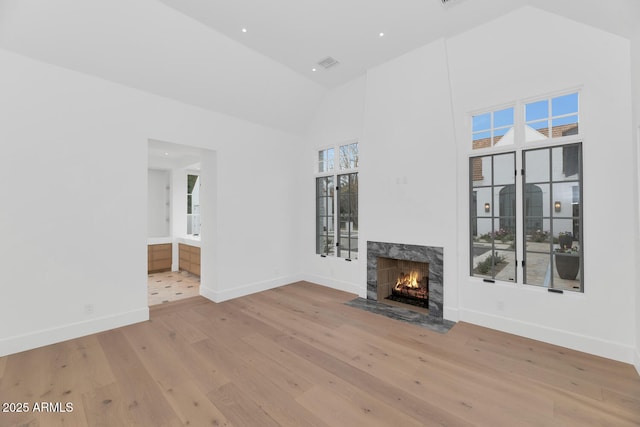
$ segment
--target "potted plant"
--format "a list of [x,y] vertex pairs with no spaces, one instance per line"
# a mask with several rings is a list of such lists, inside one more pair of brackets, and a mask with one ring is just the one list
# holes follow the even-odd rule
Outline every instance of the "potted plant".
[[566,250],[571,248],[573,244],[573,237],[571,232],[560,232],[559,235],[558,240],[560,247],[561,250]]
[[560,278],[570,280],[575,280],[579,271],[580,265],[579,247],[575,247],[570,244],[563,244],[559,238],[560,244],[560,248],[555,250],[555,263],[558,274]]

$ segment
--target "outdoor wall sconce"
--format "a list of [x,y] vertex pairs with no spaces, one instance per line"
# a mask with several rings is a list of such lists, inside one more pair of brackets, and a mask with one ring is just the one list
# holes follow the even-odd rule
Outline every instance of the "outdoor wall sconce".
[[485,203],[484,205],[484,209],[486,213],[490,212],[490,205],[489,203]]
[[561,202],[559,201],[555,201],[554,206],[555,212],[560,212],[561,210]]

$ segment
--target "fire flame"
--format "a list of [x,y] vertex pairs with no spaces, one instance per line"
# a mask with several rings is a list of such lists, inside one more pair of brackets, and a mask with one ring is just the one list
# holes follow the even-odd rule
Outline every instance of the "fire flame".
[[403,273],[398,277],[395,289],[399,290],[404,287],[407,288],[419,288],[418,279],[418,275],[419,273],[415,271],[411,271],[408,275]]

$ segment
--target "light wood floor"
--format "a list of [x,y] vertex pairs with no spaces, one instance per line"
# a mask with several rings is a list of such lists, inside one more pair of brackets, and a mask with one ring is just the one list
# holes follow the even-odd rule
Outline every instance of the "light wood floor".
[[303,282],[218,304],[196,297],[151,308],[151,321],[0,358],[0,401],[18,403],[71,402],[73,413],[0,413],[0,426],[210,426],[604,426],[640,426],[640,378],[632,366],[459,322],[445,335],[343,305],[355,296]]

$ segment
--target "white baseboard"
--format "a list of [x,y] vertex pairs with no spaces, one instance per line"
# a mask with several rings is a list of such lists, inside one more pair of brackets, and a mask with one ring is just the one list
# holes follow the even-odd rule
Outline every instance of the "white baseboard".
[[296,275],[292,275],[261,282],[257,282],[241,286],[231,289],[226,289],[220,291],[205,287],[201,285],[200,290],[200,295],[212,301],[217,303],[264,291],[297,282],[304,279]]
[[[618,343],[556,329],[546,327],[535,324],[520,321],[504,317],[489,315],[485,313],[470,310],[460,309],[460,321],[466,322],[528,338],[610,359],[630,364],[634,364],[634,348]],[[638,368],[638,358],[636,354],[636,368]]]
[[341,281],[326,277],[307,274],[303,274],[301,280],[307,281],[313,283],[314,283],[334,289],[354,294],[366,299],[366,287],[348,282]]
[[200,292],[201,296],[217,303],[283,286],[300,281],[306,281],[357,295],[363,293],[361,296],[366,297],[366,288],[364,291],[357,285],[346,282],[338,281],[323,277],[303,274],[304,275],[296,275],[288,276],[266,281],[249,284],[226,290],[218,291],[205,287],[201,285]]
[[32,333],[11,337],[0,340],[0,357],[48,345],[128,325],[149,320],[149,311],[148,306],[140,309],[128,312],[96,318],[52,328],[40,330]]

